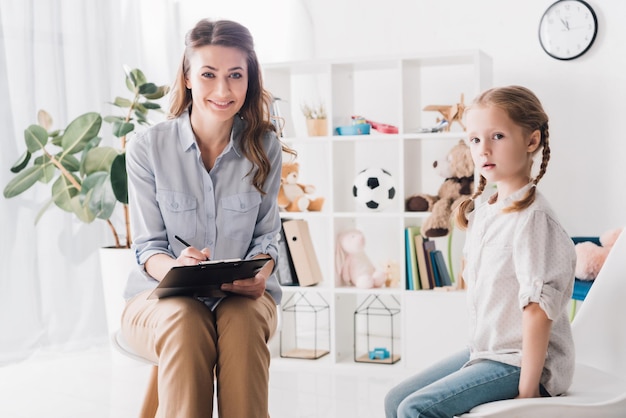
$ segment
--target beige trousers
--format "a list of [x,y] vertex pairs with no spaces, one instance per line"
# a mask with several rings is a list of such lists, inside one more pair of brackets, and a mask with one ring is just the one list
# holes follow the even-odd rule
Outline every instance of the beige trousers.
[[217,384],[218,409],[220,418],[268,418],[268,390],[270,355],[267,343],[275,331],[277,324],[276,306],[272,297],[267,293],[257,300],[238,296],[230,296],[224,299],[212,313],[201,301],[187,297],[173,297],[156,300],[147,300],[148,290],[129,300],[122,316],[122,332],[125,339],[138,354],[158,364],[158,408],[156,416],[160,418],[211,418],[213,412],[214,378]]

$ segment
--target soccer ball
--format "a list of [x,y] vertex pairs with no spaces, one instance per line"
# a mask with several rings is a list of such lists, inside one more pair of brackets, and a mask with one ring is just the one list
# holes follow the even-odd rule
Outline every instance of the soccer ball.
[[359,172],[353,183],[352,194],[361,207],[377,211],[382,210],[388,206],[394,198],[396,193],[394,180],[389,172],[381,168],[369,168]]

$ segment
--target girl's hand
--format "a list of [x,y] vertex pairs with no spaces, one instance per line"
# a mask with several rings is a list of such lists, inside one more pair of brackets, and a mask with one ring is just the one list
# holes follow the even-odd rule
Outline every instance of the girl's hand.
[[196,265],[201,262],[206,261],[210,259],[210,250],[207,248],[203,248],[201,251],[191,246],[186,248],[182,251],[177,259],[177,263],[180,265]]

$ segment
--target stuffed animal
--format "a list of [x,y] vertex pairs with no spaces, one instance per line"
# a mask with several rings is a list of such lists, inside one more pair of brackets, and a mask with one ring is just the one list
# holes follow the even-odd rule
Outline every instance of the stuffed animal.
[[431,211],[431,215],[425,220],[421,228],[422,234],[427,237],[438,237],[445,236],[449,233],[451,213],[459,202],[473,192],[474,178],[474,166],[469,147],[461,139],[448,153],[444,159],[435,161],[432,165],[440,175],[445,178],[436,195],[420,194],[408,197],[405,202],[405,211]]
[[576,262],[575,273],[576,278],[583,280],[594,280],[597,276],[607,257],[610,250],[624,228],[618,228],[604,232],[599,238],[601,246],[589,241],[582,242],[575,244],[575,250],[577,258]]
[[352,229],[340,233],[337,238],[336,249],[336,271],[340,282],[346,285],[352,285],[361,288],[367,288],[382,287],[385,283],[386,279],[386,275],[385,271],[376,269],[368,257],[365,252],[365,236],[360,230]]
[[312,198],[311,196],[315,191],[315,187],[311,185],[306,185],[298,183],[299,175],[299,164],[295,162],[287,162],[282,164],[281,177],[281,183],[278,195],[278,206],[281,211],[295,212],[312,211],[321,211],[324,201],[323,197]]

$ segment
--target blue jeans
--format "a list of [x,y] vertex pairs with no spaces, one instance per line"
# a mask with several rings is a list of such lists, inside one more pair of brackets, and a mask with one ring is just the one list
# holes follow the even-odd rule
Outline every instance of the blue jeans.
[[390,390],[385,399],[385,412],[387,418],[422,418],[429,417],[449,418],[467,412],[477,405],[497,400],[512,399],[518,395],[518,386],[520,374],[520,368],[502,363],[488,360],[478,362],[464,368],[461,367],[469,360],[469,350],[464,350],[439,362],[416,375],[402,382]]

